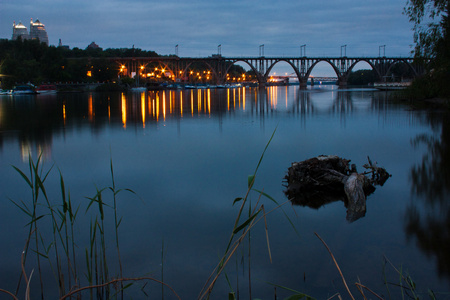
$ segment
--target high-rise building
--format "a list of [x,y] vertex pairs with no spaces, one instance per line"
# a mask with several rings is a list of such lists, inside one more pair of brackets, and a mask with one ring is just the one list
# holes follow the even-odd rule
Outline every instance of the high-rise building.
[[37,19],[35,23],[31,18],[30,25],[30,33],[28,34],[27,28],[20,22],[16,25],[15,21],[13,24],[13,31],[12,40],[16,40],[20,36],[22,40],[29,39],[39,39],[40,42],[44,43],[49,44],[48,37],[44,24],[43,24]]
[[27,28],[20,22],[16,25],[15,21],[14,20],[13,27],[13,31],[12,40],[17,40],[20,36],[22,40],[29,39],[29,36]]
[[32,22],[34,21],[31,18],[30,25],[30,38],[33,39],[38,39],[43,43],[49,44],[47,32],[46,32],[44,24],[42,24],[37,18],[36,22]]

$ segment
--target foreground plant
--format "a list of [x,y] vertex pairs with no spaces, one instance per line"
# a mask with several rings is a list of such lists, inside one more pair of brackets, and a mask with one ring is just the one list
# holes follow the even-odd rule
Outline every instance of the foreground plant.
[[[275,134],[275,129],[266,146],[252,175],[248,176],[248,188],[244,197],[235,199],[233,205],[240,203],[241,205],[238,212],[228,244],[223,255],[220,259],[218,264],[206,282],[199,296],[199,299],[209,299],[213,289],[218,279],[231,259],[244,242],[245,238],[250,236],[251,230],[259,221],[264,220],[267,246],[269,259],[272,262],[266,215],[280,208],[289,201],[280,204],[273,198],[264,192],[253,188],[258,170],[261,164],[265,154]],[[261,200],[263,196],[276,204],[276,207],[270,211],[266,212],[264,204],[260,204]],[[249,251],[248,255],[249,267],[249,298],[252,299],[251,283],[250,250],[250,238],[248,239]],[[256,204],[252,206],[250,196],[250,192],[256,192],[258,198]],[[231,292],[228,299],[235,299],[235,292]],[[246,206],[248,210],[248,215],[243,219]],[[296,232],[295,227],[287,215],[285,215]]]
[[[60,171],[59,174],[61,201],[57,203],[53,202],[47,192],[44,184],[53,168],[45,171],[42,165],[42,156],[40,155],[35,163],[30,156],[28,164],[29,175],[18,168],[13,166],[31,190],[31,202],[10,200],[29,218],[28,227],[28,234],[21,259],[22,270],[15,293],[1,289],[0,292],[8,294],[13,298],[17,299],[23,280],[25,285],[25,300],[30,298],[30,283],[37,276],[33,277],[34,269],[27,275],[27,261],[33,257],[29,254],[34,253],[35,263],[37,267],[37,275],[40,285],[40,297],[44,300],[44,281],[42,269],[43,263],[47,264],[53,272],[60,299],[64,299],[76,296],[80,298],[83,291],[90,290],[90,299],[108,299],[112,297],[124,299],[124,290],[130,287],[135,281],[153,281],[169,288],[178,299],[180,298],[170,286],[159,280],[149,277],[124,278],[120,250],[119,229],[122,219],[118,216],[117,203],[119,193],[125,191],[135,194],[131,189],[118,189],[115,181],[112,160],[110,160],[111,186],[106,188],[97,188],[94,197],[85,197],[90,201],[87,205],[86,212],[90,211],[92,207],[97,206],[97,211],[92,212],[90,231],[90,244],[85,249],[86,276],[88,283],[87,287],[80,284],[79,266],[76,260],[78,247],[74,231],[80,206],[74,207],[70,194],[66,189],[65,182]],[[111,274],[109,265],[106,258],[112,256],[107,251],[106,234],[110,227],[106,225],[105,212],[107,208],[113,208],[115,245],[117,256],[118,274]],[[112,193],[112,203],[108,203],[104,194],[108,191]],[[50,285],[49,281],[45,281],[45,285]]]

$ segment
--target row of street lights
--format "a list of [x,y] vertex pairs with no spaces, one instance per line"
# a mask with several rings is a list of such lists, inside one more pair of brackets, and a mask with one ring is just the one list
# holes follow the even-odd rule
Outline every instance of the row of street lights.
[[[300,57],[306,57],[306,44],[304,44],[300,46]],[[340,48],[340,56],[342,57],[346,57],[346,51],[347,45],[342,45]],[[264,44],[259,45],[259,57],[264,57]],[[383,49],[383,57],[385,57],[385,49],[386,45],[382,45],[380,46],[379,47],[379,57],[381,57],[381,53]],[[222,45],[220,43],[217,47],[217,55],[220,56],[222,55],[222,48],[221,50]],[[178,49],[179,45],[177,44],[175,47],[175,55],[178,56]]]
[[[137,71],[136,76],[144,78],[150,78],[159,79],[163,78],[170,79],[174,81],[176,80],[175,74],[171,74],[164,68],[160,68],[156,67],[149,70],[146,65],[139,66]],[[183,76],[184,71],[179,71],[179,77],[182,78],[185,76],[186,80],[188,77],[190,80],[207,82],[212,79],[212,75],[210,70],[205,70],[199,72],[191,70],[184,75]],[[251,80],[253,76],[244,74],[240,76],[235,76],[231,77],[228,73],[226,79],[228,81],[239,82],[239,81],[243,82],[247,80]],[[121,65],[119,71],[119,75],[125,75],[128,71],[125,65]]]

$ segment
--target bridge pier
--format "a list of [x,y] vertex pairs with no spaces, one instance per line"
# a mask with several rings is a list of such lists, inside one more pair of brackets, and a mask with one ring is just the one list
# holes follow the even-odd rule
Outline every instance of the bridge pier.
[[348,83],[348,81],[346,77],[341,77],[339,78],[338,79],[338,86],[342,88],[343,88],[347,87]]
[[343,87],[343,88],[347,87],[347,81],[339,81],[338,84],[339,87]]

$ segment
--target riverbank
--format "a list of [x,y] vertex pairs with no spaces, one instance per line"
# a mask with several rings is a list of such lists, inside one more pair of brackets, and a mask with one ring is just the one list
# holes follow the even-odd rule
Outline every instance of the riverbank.
[[450,107],[450,99],[443,97],[435,96],[437,97],[427,97],[422,93],[417,93],[414,88],[409,88],[402,90],[393,92],[391,99],[400,103],[404,103],[408,104],[411,108],[416,110],[425,109],[443,109],[448,110]]

